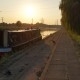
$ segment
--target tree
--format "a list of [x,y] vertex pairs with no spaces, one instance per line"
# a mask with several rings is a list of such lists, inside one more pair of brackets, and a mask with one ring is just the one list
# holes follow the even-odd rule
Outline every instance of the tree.
[[16,24],[19,28],[22,24],[21,21],[17,21]]
[[61,2],[59,8],[60,8],[62,13],[62,17],[61,22],[63,26],[65,26],[66,29],[71,29],[73,31],[78,33],[79,35],[80,33],[80,0],[61,0]]

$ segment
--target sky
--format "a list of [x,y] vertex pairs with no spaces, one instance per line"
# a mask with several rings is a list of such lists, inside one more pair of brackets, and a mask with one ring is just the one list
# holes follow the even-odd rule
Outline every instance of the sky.
[[41,22],[42,17],[43,19],[45,24],[57,24],[57,20],[60,25],[61,13],[61,11],[59,9],[60,0],[0,0],[0,19],[1,17],[0,22],[2,22],[2,18],[3,16],[3,21],[9,23],[14,23],[18,21],[19,20],[23,23],[32,23],[32,19],[33,19],[33,23]]

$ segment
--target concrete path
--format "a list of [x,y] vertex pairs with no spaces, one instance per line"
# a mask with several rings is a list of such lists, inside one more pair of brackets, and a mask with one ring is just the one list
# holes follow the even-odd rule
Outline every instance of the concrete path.
[[59,41],[57,46],[56,47],[55,51],[53,52],[54,54],[51,61],[49,66],[44,80],[80,80],[80,64],[78,58],[76,54],[75,46],[74,46],[73,42],[69,36],[65,31],[61,31],[63,32],[61,37]]

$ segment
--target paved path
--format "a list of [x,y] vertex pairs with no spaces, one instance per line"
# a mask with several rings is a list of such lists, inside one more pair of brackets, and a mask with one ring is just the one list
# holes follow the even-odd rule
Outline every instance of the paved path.
[[57,46],[56,47],[55,52],[54,50],[54,54],[51,61],[49,66],[44,80],[80,80],[80,64],[78,58],[76,54],[76,52],[73,42],[70,37],[69,37],[65,31],[61,31],[63,32],[61,37],[59,41]]

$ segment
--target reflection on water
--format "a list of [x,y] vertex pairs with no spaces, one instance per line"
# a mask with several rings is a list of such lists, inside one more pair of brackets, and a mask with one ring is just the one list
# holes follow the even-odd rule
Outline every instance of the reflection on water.
[[42,38],[43,39],[51,34],[55,33],[57,31],[43,31],[41,32]]

